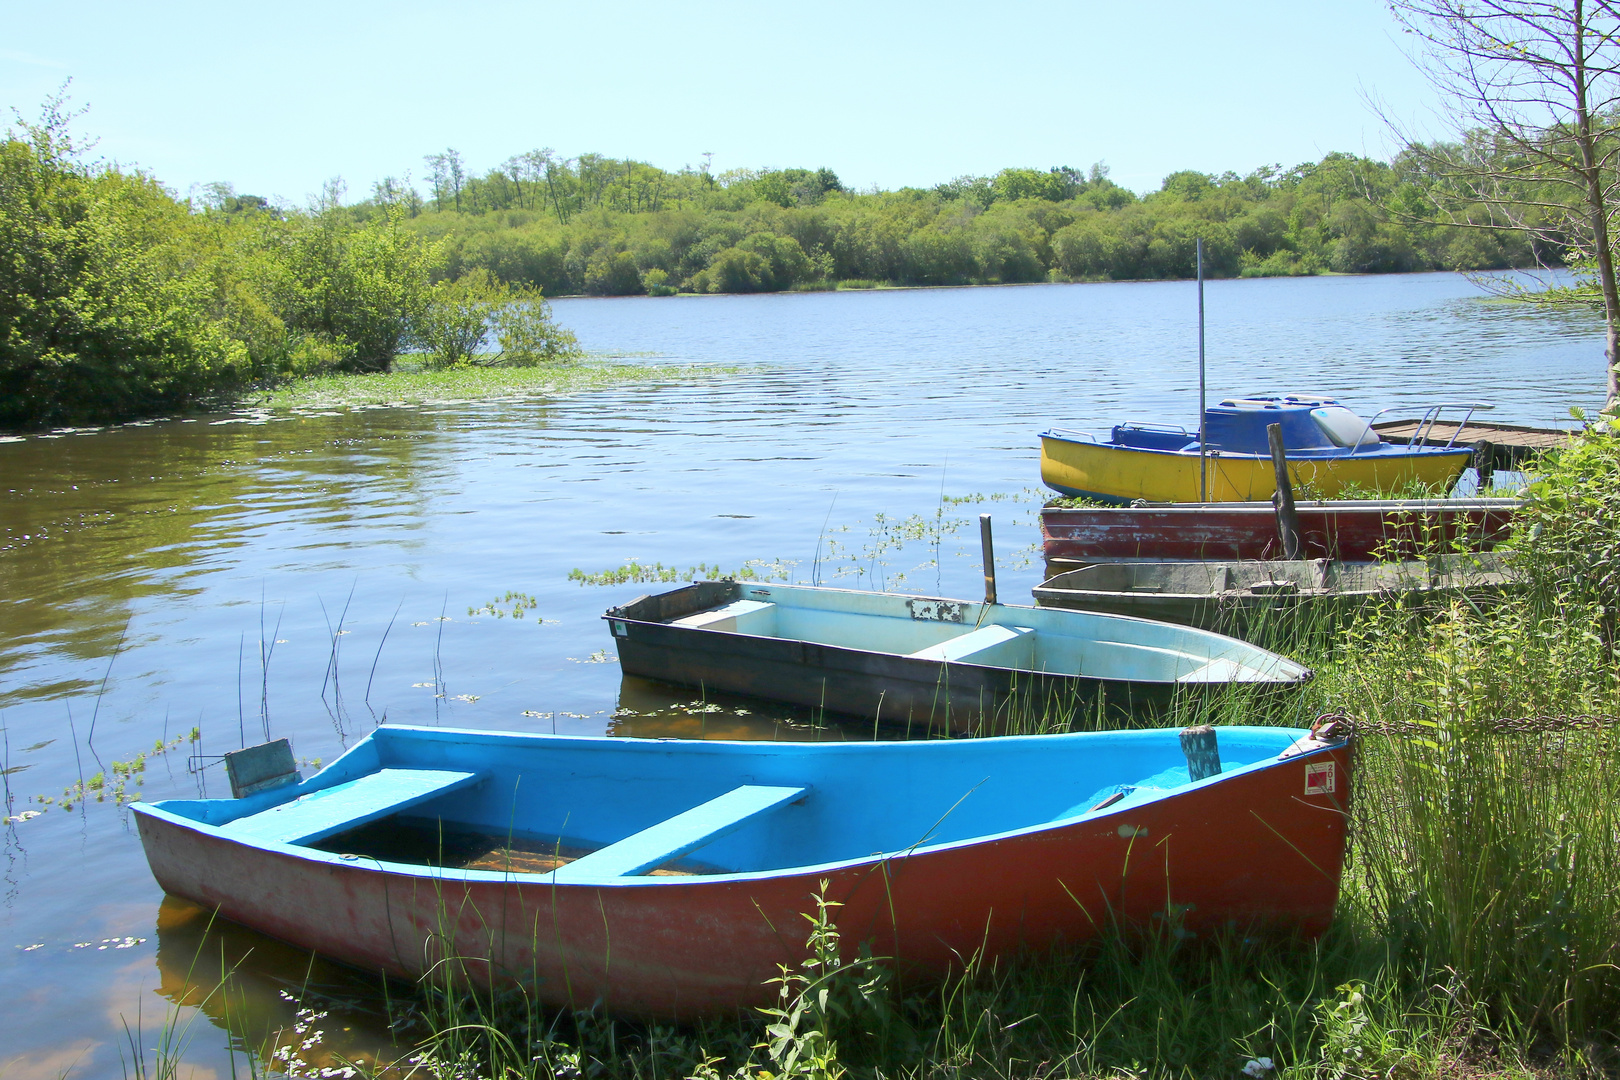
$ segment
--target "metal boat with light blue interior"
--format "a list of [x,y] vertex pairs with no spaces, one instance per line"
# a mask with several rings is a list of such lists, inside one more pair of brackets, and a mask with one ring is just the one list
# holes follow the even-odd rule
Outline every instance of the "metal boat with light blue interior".
[[1080,715],[1106,711],[1118,714],[1152,713],[1178,697],[1206,696],[1239,687],[1278,692],[1300,687],[1312,677],[1310,670],[1274,652],[1210,631],[1118,615],[808,586],[719,581],[698,583],[612,608],[606,612],[624,673],[691,687],[752,695],[925,731],[1050,730]]

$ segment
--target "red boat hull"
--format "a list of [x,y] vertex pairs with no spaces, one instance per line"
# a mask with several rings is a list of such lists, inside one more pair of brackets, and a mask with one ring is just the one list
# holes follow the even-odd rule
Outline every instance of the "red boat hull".
[[[1270,503],[1216,503],[1129,507],[1045,508],[1041,515],[1044,556],[1053,573],[1084,563],[1118,559],[1191,560],[1281,559],[1282,554],[1274,510]],[[1440,549],[1488,550],[1508,534],[1518,502],[1509,498],[1447,501],[1300,503],[1297,512],[1307,559],[1322,558],[1356,561],[1409,558]]]
[[989,956],[1082,942],[1117,920],[1141,926],[1172,911],[1193,932],[1227,926],[1316,935],[1333,919],[1345,846],[1351,754],[1342,744],[1128,810],[1012,836],[833,867],[724,878],[645,877],[625,885],[553,885],[542,875],[487,882],[367,859],[338,863],[303,857],[297,847],[239,844],[172,815],[149,811],[136,815],[148,859],[161,886],[251,928],[364,969],[415,978],[447,954],[484,961],[467,965],[476,978],[520,979],[550,1005],[683,1020],[770,1004],[779,965],[802,962],[812,895],[824,880],[848,951],[868,941],[875,955],[893,957],[906,969],[941,976],[981,949]]

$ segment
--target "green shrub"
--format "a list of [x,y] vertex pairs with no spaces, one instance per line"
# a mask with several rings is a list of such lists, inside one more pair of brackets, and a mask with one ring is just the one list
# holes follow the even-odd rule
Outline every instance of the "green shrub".
[[1534,479],[1525,490],[1526,503],[1520,514],[1522,525],[1511,546],[1515,561],[1530,583],[1531,595],[1546,613],[1592,608],[1599,617],[1608,647],[1615,646],[1620,618],[1620,421],[1603,419],[1573,439],[1567,446],[1547,453],[1528,467]]
[[493,362],[518,367],[572,363],[581,358],[583,353],[573,332],[557,324],[552,317],[550,306],[536,290],[514,289],[510,300],[492,311],[490,319],[491,330],[500,349]]
[[150,177],[109,167],[94,170],[80,162],[58,99],[49,104],[40,125],[24,125],[0,142],[0,425],[23,427],[72,422],[106,422],[133,415],[178,410],[238,388],[255,375],[252,351],[213,316],[218,294],[207,268],[191,256],[188,214]]
[[470,363],[481,350],[488,336],[491,318],[495,310],[510,301],[511,290],[485,269],[472,269],[458,279],[442,281],[434,286],[428,302],[416,321],[414,338],[440,367]]

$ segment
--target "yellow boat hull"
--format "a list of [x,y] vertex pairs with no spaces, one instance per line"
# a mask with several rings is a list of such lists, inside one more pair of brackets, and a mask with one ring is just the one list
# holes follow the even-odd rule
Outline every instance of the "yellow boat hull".
[[[1269,500],[1277,489],[1271,458],[1243,455],[1207,457],[1208,494],[1201,500],[1198,455],[1139,449],[1042,436],[1041,478],[1048,486],[1065,493],[1119,502],[1236,502]],[[1291,482],[1298,496],[1335,500],[1349,484],[1365,492],[1394,492],[1417,480],[1435,492],[1448,491],[1471,461],[1472,450],[1463,447],[1453,451],[1426,450],[1410,452],[1288,459]]]

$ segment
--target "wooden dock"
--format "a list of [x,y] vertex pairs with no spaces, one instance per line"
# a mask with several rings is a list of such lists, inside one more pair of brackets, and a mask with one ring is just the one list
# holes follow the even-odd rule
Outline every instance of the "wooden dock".
[[1497,423],[1472,420],[1460,426],[1454,421],[1438,421],[1426,426],[1418,419],[1401,419],[1374,423],[1373,429],[1387,442],[1411,444],[1421,427],[1424,432],[1421,445],[1442,446],[1452,442],[1474,447],[1482,479],[1497,469],[1516,470],[1527,459],[1539,453],[1565,445],[1573,434],[1572,430]]

